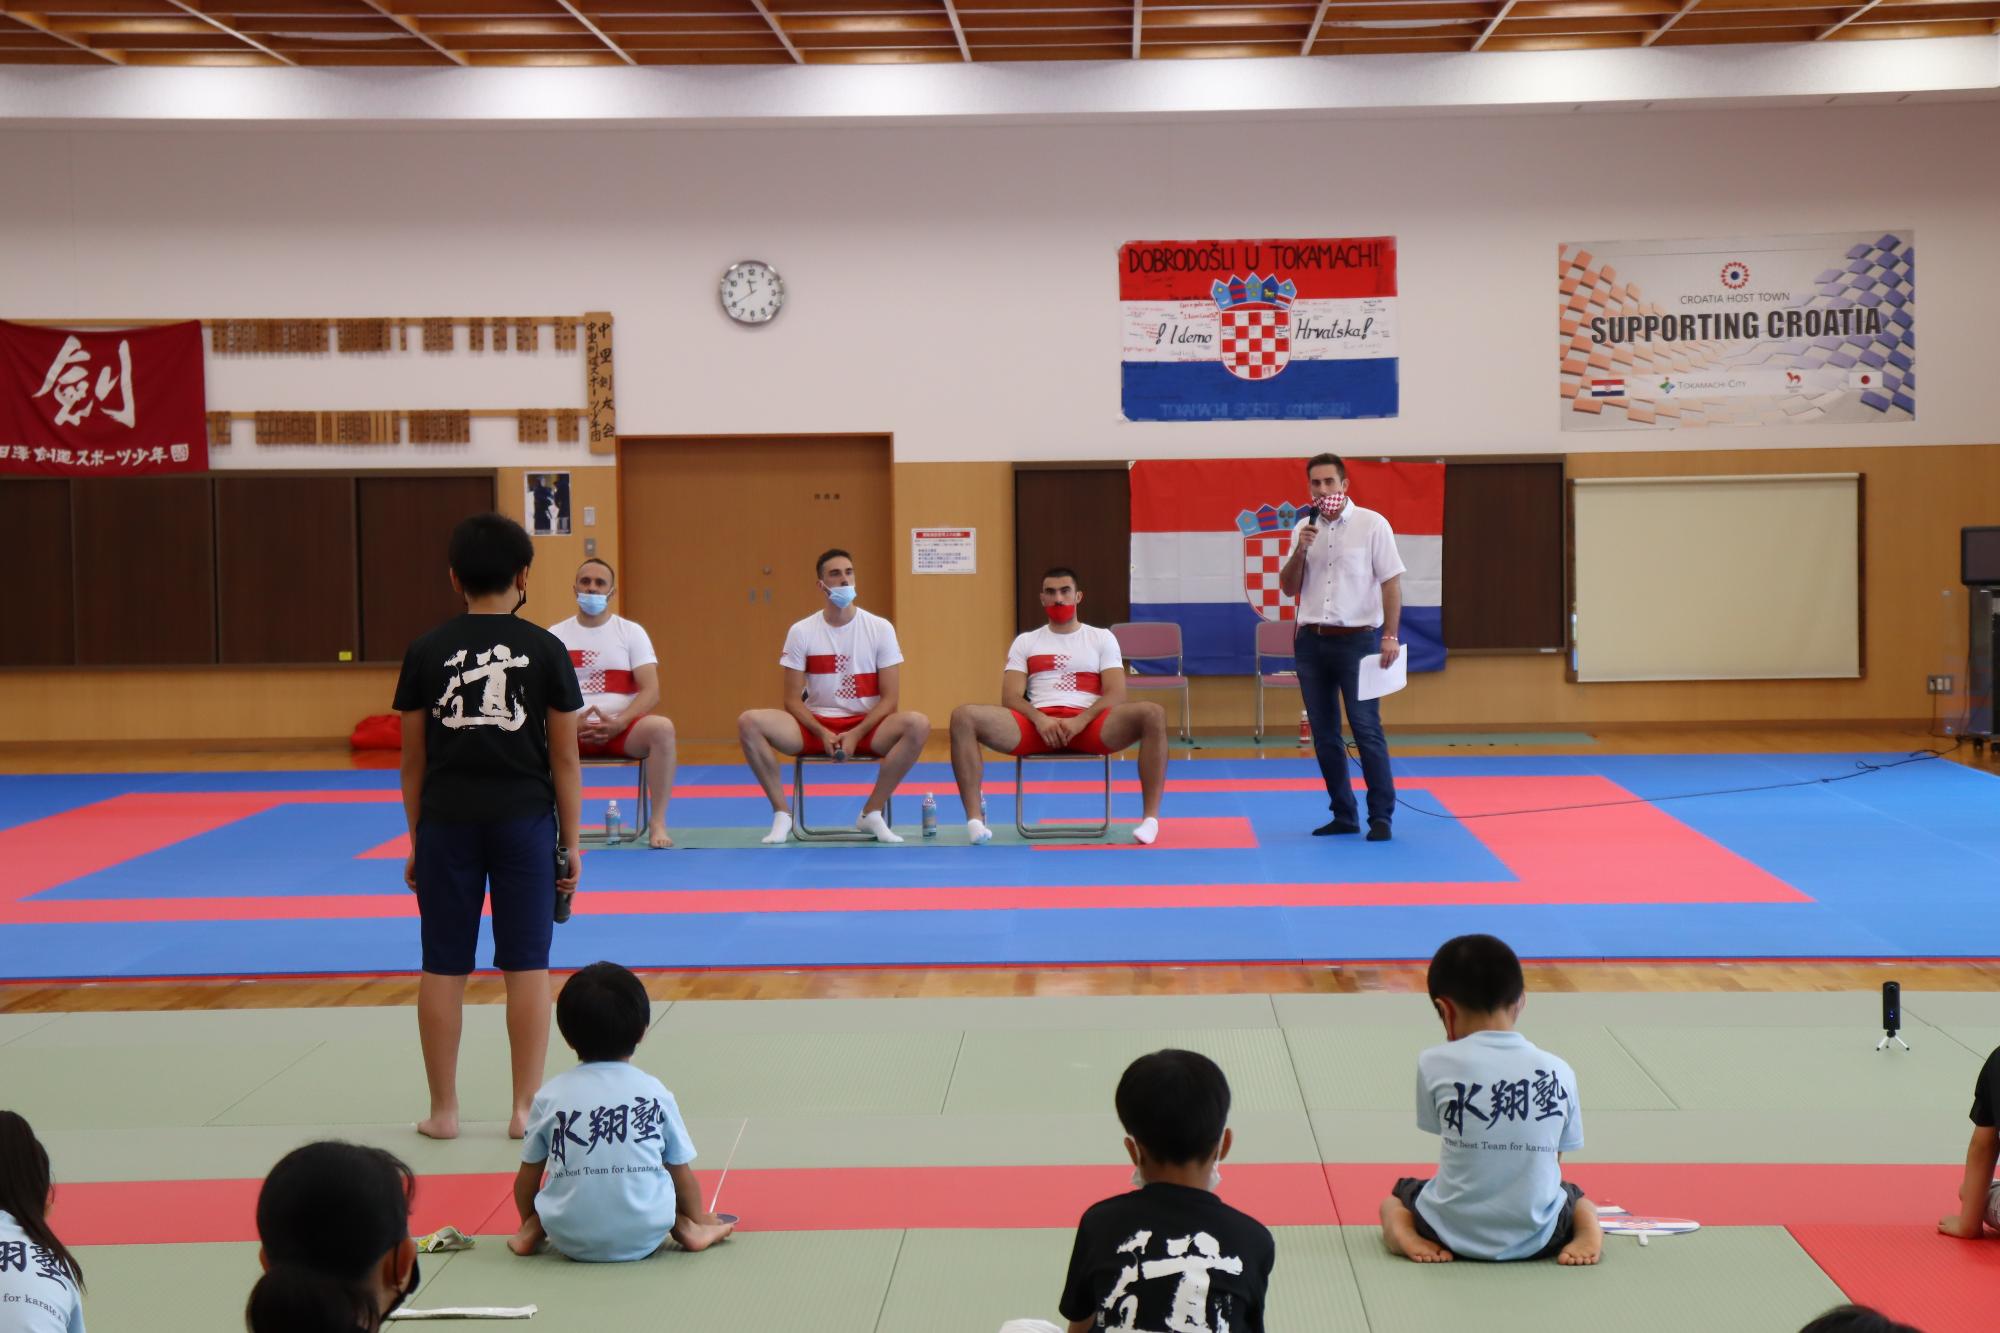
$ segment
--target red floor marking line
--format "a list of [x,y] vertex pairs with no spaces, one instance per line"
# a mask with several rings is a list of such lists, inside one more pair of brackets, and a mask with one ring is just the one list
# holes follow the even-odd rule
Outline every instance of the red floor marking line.
[[2000,1244],[1992,1240],[1960,1241],[1935,1232],[1935,1216],[1953,1209],[1949,1192],[1942,1203],[1933,1200],[1929,1225],[1800,1225],[1789,1228],[1794,1239],[1849,1298],[1930,1333],[1991,1333],[1996,1324],[1995,1293],[2000,1291]]

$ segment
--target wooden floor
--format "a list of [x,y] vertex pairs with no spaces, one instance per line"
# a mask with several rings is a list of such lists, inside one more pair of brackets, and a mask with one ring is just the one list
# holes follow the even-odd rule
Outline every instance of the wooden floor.
[[[657,999],[720,999],[1269,993],[1422,992],[1423,964],[1325,966],[1227,965],[1016,968],[1004,967],[695,970],[643,974],[649,991]],[[1764,963],[1547,963],[1528,966],[1530,991],[1872,991],[1892,976],[1909,990],[2000,990],[2000,960],[1876,963],[1789,961]],[[414,1004],[414,976],[175,982],[107,982],[78,985],[0,984],[0,1012],[204,1009]],[[0,773],[223,771],[395,767],[395,755],[354,756],[337,746],[18,746],[0,747]],[[1595,754],[1694,753],[1907,752],[1939,749],[1949,761],[1992,770],[1993,756],[1913,728],[1676,728],[1596,728]],[[1573,752],[1574,747],[1509,745],[1497,733],[1494,747],[1420,746],[1418,737],[1398,737],[1402,755],[1541,754]],[[683,764],[738,762],[732,745],[684,744]],[[498,1003],[503,997],[498,977],[475,977],[467,993],[474,1003]],[[1204,757],[1255,756],[1255,751],[1203,750]],[[943,741],[936,740],[925,758],[947,759]]]

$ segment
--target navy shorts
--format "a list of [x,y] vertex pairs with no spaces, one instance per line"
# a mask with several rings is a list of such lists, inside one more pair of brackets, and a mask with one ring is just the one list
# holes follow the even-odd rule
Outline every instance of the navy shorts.
[[423,822],[416,838],[416,883],[421,922],[423,972],[461,977],[473,971],[481,918],[489,882],[492,890],[493,965],[504,972],[547,969],[554,924],[556,821],[553,811],[542,815],[483,823]]
[[[1554,1258],[1574,1237],[1576,1203],[1584,1197],[1581,1187],[1563,1180],[1564,1200],[1552,1236],[1542,1249],[1525,1259],[1532,1261]],[[1430,1178],[1403,1177],[1396,1182],[1391,1194],[1413,1215],[1415,1229],[1421,1237],[1435,1244],[1445,1244],[1417,1207],[1418,1196]]]

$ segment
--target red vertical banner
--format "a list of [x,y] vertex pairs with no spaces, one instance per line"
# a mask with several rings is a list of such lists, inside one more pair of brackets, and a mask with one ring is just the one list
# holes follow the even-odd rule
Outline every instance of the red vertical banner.
[[103,332],[86,332],[0,322],[0,474],[103,476],[206,472],[208,461],[204,361],[200,323],[194,322]]

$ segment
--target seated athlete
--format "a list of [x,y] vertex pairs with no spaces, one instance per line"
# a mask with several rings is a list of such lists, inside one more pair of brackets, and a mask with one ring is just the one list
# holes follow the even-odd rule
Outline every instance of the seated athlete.
[[1040,600],[1051,624],[1017,636],[1010,648],[1003,671],[1002,706],[964,704],[954,710],[950,725],[952,766],[967,815],[968,841],[976,845],[990,840],[981,793],[984,746],[1015,757],[1061,750],[1090,754],[1115,754],[1138,743],[1144,819],[1133,831],[1136,842],[1154,843],[1168,759],[1165,710],[1158,703],[1126,701],[1122,653],[1110,631],[1084,624],[1076,618],[1084,594],[1074,570],[1057,566],[1042,576]]
[[643,762],[652,804],[647,834],[651,848],[672,847],[665,823],[677,767],[676,731],[670,719],[652,712],[661,699],[657,657],[647,633],[640,625],[608,611],[609,600],[615,593],[615,573],[607,562],[592,557],[578,568],[573,586],[580,613],[549,628],[567,649],[587,706],[578,718],[578,751],[583,758],[630,758]]
[[880,759],[877,779],[855,827],[888,844],[903,841],[887,824],[883,812],[890,795],[917,760],[930,734],[930,719],[918,712],[898,711],[901,652],[892,623],[856,606],[855,570],[850,553],[835,548],[819,556],[815,574],[827,607],[791,626],[779,661],[784,673],[784,709],[747,710],[738,719],[739,738],[745,758],[766,794],[775,814],[764,844],[781,844],[789,839],[794,822],[785,801],[779,756],[828,755],[838,760],[869,754]]

